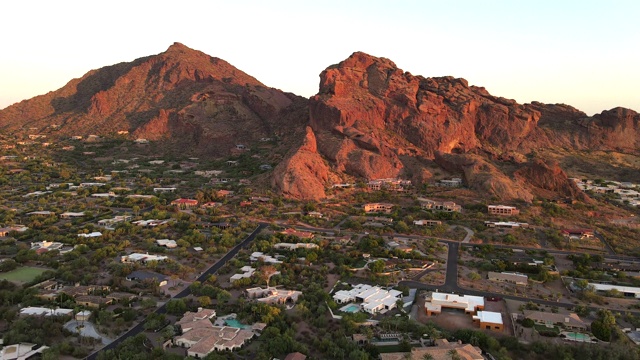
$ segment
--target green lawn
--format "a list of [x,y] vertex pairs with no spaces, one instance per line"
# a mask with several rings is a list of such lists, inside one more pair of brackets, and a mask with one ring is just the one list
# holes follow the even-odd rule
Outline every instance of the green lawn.
[[5,279],[9,281],[23,284],[31,281],[41,274],[46,271],[46,269],[30,267],[23,267],[4,273],[0,273],[0,280]]

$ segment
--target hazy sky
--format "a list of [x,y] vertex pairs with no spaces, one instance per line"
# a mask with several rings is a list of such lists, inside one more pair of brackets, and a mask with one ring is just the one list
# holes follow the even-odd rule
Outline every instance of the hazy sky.
[[321,1],[238,1],[115,1],[22,1],[0,2],[2,46],[0,53],[0,107],[57,89],[92,69],[162,52],[175,41],[227,61],[269,86],[307,96],[317,93],[320,72],[329,65],[339,63],[356,50],[391,59],[402,69],[416,75],[462,77],[496,95],[515,99],[521,103],[533,101],[570,104],[590,114],[618,106],[640,110],[640,1],[539,0],[401,1]]

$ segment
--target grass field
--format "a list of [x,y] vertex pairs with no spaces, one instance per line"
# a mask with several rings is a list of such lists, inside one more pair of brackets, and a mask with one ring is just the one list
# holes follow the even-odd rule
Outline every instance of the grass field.
[[46,271],[46,269],[30,267],[23,267],[4,273],[0,273],[0,280],[5,279],[12,282],[23,284],[31,281],[41,274]]

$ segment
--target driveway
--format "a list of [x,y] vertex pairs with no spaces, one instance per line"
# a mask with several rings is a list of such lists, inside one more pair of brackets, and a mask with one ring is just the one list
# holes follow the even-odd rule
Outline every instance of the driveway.
[[94,326],[91,322],[87,321],[80,322],[75,320],[71,320],[64,325],[64,328],[68,330],[73,333],[77,333],[79,332],[81,336],[85,337],[89,337],[97,339],[101,339],[104,346],[112,342],[112,340],[98,333]]

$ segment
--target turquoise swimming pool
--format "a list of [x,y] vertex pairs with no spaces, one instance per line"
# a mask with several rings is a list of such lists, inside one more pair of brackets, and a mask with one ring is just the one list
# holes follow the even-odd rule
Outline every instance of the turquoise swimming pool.
[[249,325],[245,325],[239,322],[238,320],[234,319],[226,319],[225,321],[225,325],[231,327],[239,328],[244,329],[248,329],[252,327]]
[[356,304],[350,304],[346,305],[341,308],[340,307],[340,311],[351,313],[356,313],[360,311],[360,306]]
[[566,339],[581,342],[591,342],[591,338],[589,335],[581,333],[569,332],[565,333]]

